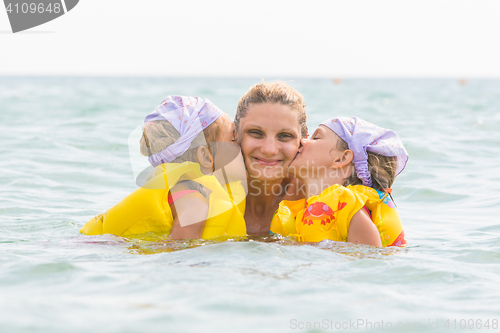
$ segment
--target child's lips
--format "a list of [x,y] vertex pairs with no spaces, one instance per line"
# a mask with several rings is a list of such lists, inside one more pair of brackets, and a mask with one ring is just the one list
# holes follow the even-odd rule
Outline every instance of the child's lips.
[[260,165],[269,166],[273,166],[278,164],[282,161],[280,160],[273,159],[269,159],[253,157],[253,159],[257,161]]

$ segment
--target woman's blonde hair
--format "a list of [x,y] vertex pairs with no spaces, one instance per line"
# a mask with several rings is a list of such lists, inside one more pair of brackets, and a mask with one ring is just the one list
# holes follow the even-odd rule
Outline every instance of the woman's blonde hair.
[[[181,134],[166,120],[158,120],[146,124],[143,130],[143,134],[140,141],[140,151],[142,155],[149,157],[160,152],[178,140]],[[219,117],[195,137],[187,151],[182,155],[176,158],[172,163],[178,163],[188,161],[197,162],[194,148],[201,146],[208,146],[209,150],[214,153],[214,147],[209,146],[210,143],[218,141],[222,134],[222,117]]]
[[[391,188],[396,176],[397,164],[397,157],[393,156],[385,156],[367,151],[367,156],[368,168],[372,182],[372,187],[385,193],[387,188]],[[350,177],[346,178],[343,185],[346,186],[363,184],[362,180],[358,178],[355,170],[353,167],[353,173]],[[349,146],[344,140],[339,137],[337,148],[342,151],[348,150]]]
[[234,124],[237,132],[239,131],[240,119],[246,116],[248,108],[251,104],[270,103],[275,103],[287,106],[294,110],[298,111],[298,119],[301,129],[301,133],[304,138],[308,136],[308,131],[306,123],[307,120],[306,107],[303,97],[300,93],[285,83],[280,81],[270,83],[262,81],[262,82],[251,87],[247,93],[243,96],[239,100],[235,117]]

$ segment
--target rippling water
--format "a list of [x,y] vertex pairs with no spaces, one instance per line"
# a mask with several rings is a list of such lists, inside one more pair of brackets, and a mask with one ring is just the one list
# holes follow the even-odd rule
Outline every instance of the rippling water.
[[345,329],[353,331],[386,331],[390,322],[393,331],[428,331],[461,329],[476,331],[489,320],[490,331],[499,330],[500,310],[500,173],[500,81],[472,80],[462,87],[456,80],[346,80],[340,85],[328,80],[294,80],[288,82],[304,94],[308,107],[310,132],[326,118],[339,115],[356,116],[398,131],[411,156],[407,168],[396,181],[393,192],[410,245],[403,249],[381,249],[328,242],[306,246],[276,237],[243,240],[178,242],[133,240],[110,236],[83,236],[77,231],[89,218],[109,208],[136,188],[129,157],[128,136],[167,94],[195,95],[207,97],[233,117],[238,98],[260,79],[63,78],[40,78],[0,77],[0,332],[152,332],[291,331],[330,332]]

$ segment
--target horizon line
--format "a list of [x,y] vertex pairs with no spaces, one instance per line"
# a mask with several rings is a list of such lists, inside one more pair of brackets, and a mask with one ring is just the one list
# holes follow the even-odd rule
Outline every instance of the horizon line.
[[495,80],[500,79],[500,76],[464,76],[401,76],[397,75],[377,76],[370,75],[364,76],[349,75],[325,76],[309,76],[299,75],[295,76],[289,75],[259,75],[251,76],[247,75],[237,76],[226,76],[222,75],[218,76],[206,75],[139,75],[124,74],[122,75],[116,74],[93,75],[83,74],[4,74],[0,73],[0,78],[18,77],[33,78],[51,77],[58,78],[142,78],[175,79],[263,79],[271,77],[273,78],[270,80],[291,79],[313,79],[336,80],[372,79],[389,79],[428,80],[436,79],[437,80]]

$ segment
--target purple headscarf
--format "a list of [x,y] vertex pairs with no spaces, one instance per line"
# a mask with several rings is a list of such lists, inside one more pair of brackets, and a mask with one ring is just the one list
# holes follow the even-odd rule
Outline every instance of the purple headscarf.
[[338,117],[327,120],[321,124],[328,127],[347,143],[354,156],[353,160],[357,175],[362,181],[365,186],[372,186],[372,180],[369,172],[367,158],[367,151],[386,156],[393,156],[397,157],[397,164],[396,175],[400,174],[405,167],[409,157],[399,137],[394,131],[382,128],[356,117]]
[[168,120],[181,135],[178,140],[160,152],[149,157],[149,161],[153,167],[157,166],[164,163],[169,163],[184,154],[190,146],[196,136],[224,113],[211,102],[207,99],[196,97],[174,96],[168,96],[162,102],[153,112],[146,116],[144,123],[152,122],[156,120]]

